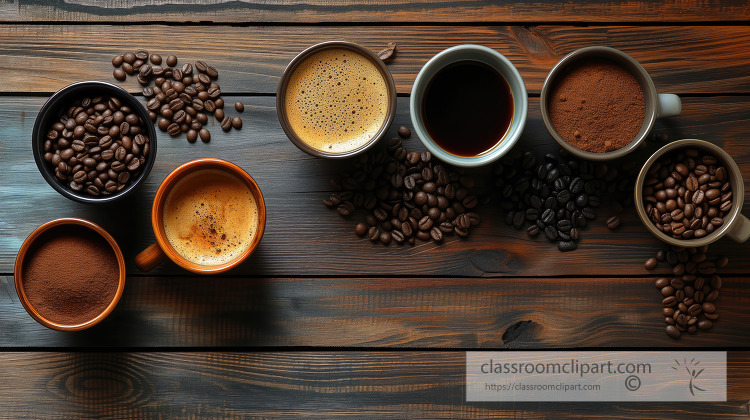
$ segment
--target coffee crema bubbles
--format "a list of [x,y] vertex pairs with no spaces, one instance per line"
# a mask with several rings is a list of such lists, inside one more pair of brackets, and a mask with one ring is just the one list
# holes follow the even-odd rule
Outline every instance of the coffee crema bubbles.
[[237,176],[220,169],[201,169],[185,176],[176,183],[166,198],[163,213],[164,230],[168,241],[175,251],[184,259],[195,264],[213,266],[225,264],[239,258],[249,249],[258,230],[259,218],[258,204],[247,184]]
[[387,119],[389,102],[387,82],[377,66],[361,53],[345,48],[329,48],[316,53],[302,61],[293,72],[287,85],[284,106],[291,129],[309,146],[320,151],[332,153],[342,153],[355,150],[365,145],[376,136]]

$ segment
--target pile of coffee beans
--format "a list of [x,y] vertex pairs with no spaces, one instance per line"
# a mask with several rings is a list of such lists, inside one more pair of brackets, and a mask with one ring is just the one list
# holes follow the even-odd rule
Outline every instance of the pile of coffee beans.
[[707,257],[707,246],[696,248],[673,247],[667,251],[659,251],[656,256],[646,261],[646,268],[650,270],[656,268],[660,262],[665,261],[672,266],[672,277],[660,277],[655,282],[656,288],[660,290],[662,298],[663,314],[665,318],[667,335],[675,339],[680,337],[683,332],[694,334],[699,330],[707,330],[711,329],[718,316],[715,302],[719,296],[719,292],[722,286],[722,279],[715,271],[728,265],[728,258],[723,256],[711,261]]
[[[113,57],[112,64],[116,67],[113,74],[116,79],[122,81],[129,75],[137,75],[138,82],[144,86],[143,95],[148,98],[147,107],[152,121],[156,122],[159,128],[174,137],[186,132],[186,139],[193,144],[199,137],[204,142],[209,142],[211,138],[209,130],[204,127],[208,122],[208,114],[212,114],[219,121],[221,128],[225,131],[242,128],[242,120],[239,116],[231,117],[225,114],[224,105],[220,87],[214,80],[218,78],[218,70],[202,61],[196,61],[194,65],[187,63],[178,68],[178,58],[172,54],[165,59],[166,67],[162,66],[162,56],[155,54],[150,54],[144,49]],[[240,113],[245,106],[240,103],[234,107]]]
[[[478,203],[478,198],[470,193],[474,180],[432,158],[431,152],[408,152],[400,138],[396,137],[389,141],[386,150],[372,150],[357,157],[353,164],[353,171],[331,181],[337,191],[322,203],[329,207],[335,208],[341,216],[348,217],[354,214],[356,209],[365,209],[368,213],[363,221],[355,225],[355,234],[386,245],[407,243],[413,245],[416,240],[442,242],[447,235],[468,236],[470,229],[480,223],[480,216],[473,211]],[[406,128],[398,130],[401,136],[407,137],[411,132]]]
[[655,163],[649,170],[643,189],[645,209],[657,229],[677,239],[702,238],[724,224],[724,215],[732,209],[732,194],[728,171],[714,156],[693,148],[687,148],[667,155]]
[[145,122],[128,106],[115,97],[86,97],[74,102],[49,129],[44,144],[44,159],[54,169],[56,177],[67,184],[75,192],[83,191],[93,197],[110,195],[123,189],[140,174],[149,154],[150,146],[150,139],[145,133]]
[[598,217],[594,208],[599,206],[600,187],[594,180],[593,166],[577,160],[564,160],[552,154],[545,155],[543,162],[538,163],[536,155],[529,151],[523,153],[514,149],[495,166],[494,172],[500,197],[500,207],[506,211],[505,223],[519,229],[528,225],[527,232],[532,238],[542,233],[548,240],[557,242],[559,250],[564,252],[575,250],[580,236],[579,229],[586,227],[590,221]]

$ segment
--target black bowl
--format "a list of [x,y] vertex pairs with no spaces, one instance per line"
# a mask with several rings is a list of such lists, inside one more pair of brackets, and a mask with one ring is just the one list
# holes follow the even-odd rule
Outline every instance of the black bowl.
[[[84,203],[109,203],[129,195],[139,186],[148,175],[154,163],[156,154],[156,131],[145,107],[132,95],[118,86],[109,83],[96,81],[86,81],[72,84],[65,87],[53,94],[42,107],[37,117],[33,128],[32,141],[32,147],[35,161],[40,172],[49,185],[62,195],[72,200]],[[129,106],[133,112],[140,117],[145,129],[144,133],[149,139],[149,151],[140,173],[135,179],[131,179],[129,184],[121,190],[108,195],[91,196],[83,190],[75,191],[65,182],[58,179],[55,175],[54,167],[44,159],[44,144],[47,138],[47,133],[64,112],[77,100],[88,96],[93,97],[101,96],[118,98],[123,104]]]

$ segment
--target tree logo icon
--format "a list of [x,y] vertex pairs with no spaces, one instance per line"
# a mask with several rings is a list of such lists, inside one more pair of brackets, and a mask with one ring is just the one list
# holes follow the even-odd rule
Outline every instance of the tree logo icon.
[[675,359],[676,366],[672,366],[672,369],[679,371],[683,369],[686,371],[688,376],[690,377],[689,388],[691,395],[695,396],[695,390],[705,392],[706,390],[699,387],[696,383],[698,378],[705,369],[705,368],[698,370],[699,361],[696,362],[694,358],[689,361],[685,358],[682,363],[676,359]]

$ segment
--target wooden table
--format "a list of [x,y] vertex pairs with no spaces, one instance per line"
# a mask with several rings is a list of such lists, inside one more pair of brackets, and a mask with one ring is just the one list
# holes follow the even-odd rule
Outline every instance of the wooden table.
[[[719,306],[721,318],[712,331],[674,341],[665,335],[659,296],[652,283],[661,271],[647,272],[642,263],[664,246],[643,228],[632,207],[623,211],[621,229],[610,233],[603,220],[615,211],[606,203],[574,253],[562,253],[544,239],[533,239],[503,223],[503,212],[492,203],[478,207],[482,221],[468,239],[385,247],[354,236],[353,224],[321,204],[331,191],[329,180],[346,164],[313,158],[294,147],[281,130],[275,111],[275,88],[285,66],[298,52],[317,42],[337,39],[355,42],[377,51],[390,42],[398,42],[397,56],[389,63],[399,94],[397,116],[389,137],[402,125],[410,126],[408,103],[412,82],[422,65],[434,54],[458,43],[486,44],[512,60],[525,80],[530,97],[529,120],[518,147],[540,154],[556,149],[539,116],[539,93],[546,74],[563,55],[583,46],[604,45],[620,49],[641,62],[661,92],[679,93],[683,101],[682,115],[657,122],[654,132],[671,138],[701,138],[722,146],[738,161],[748,190],[750,179],[750,7],[740,1],[692,2],[500,2],[478,1],[434,2],[217,2],[188,6],[138,0],[93,6],[93,2],[2,2],[0,10],[0,122],[0,417],[115,417],[119,418],[296,416],[335,417],[656,417],[701,415],[713,418],[746,417],[750,411],[749,247],[723,239],[710,247],[709,254],[730,256]],[[244,129],[225,134],[214,120],[210,144],[193,143],[158,132],[158,159],[144,186],[119,206],[97,207],[71,202],[50,188],[38,173],[31,154],[30,133],[39,108],[51,93],[70,83],[85,80],[113,81],[111,56],[140,48],[186,60],[205,60],[219,69],[224,100],[245,102]],[[721,349],[729,351],[728,403],[470,403],[465,399],[465,350],[520,349]],[[222,276],[193,276],[169,263],[147,274],[137,272],[132,258],[155,239],[150,227],[150,205],[159,182],[175,167],[197,157],[220,157],[237,163],[254,177],[267,197],[268,227],[260,248],[244,265]],[[41,327],[23,309],[14,291],[12,271],[16,253],[28,233],[47,220],[71,216],[87,218],[106,228],[119,241],[128,262],[127,288],[117,309],[102,324],[80,333],[61,333]],[[409,150],[424,150],[414,136],[405,142]],[[141,91],[133,77],[122,85],[134,93]]]

